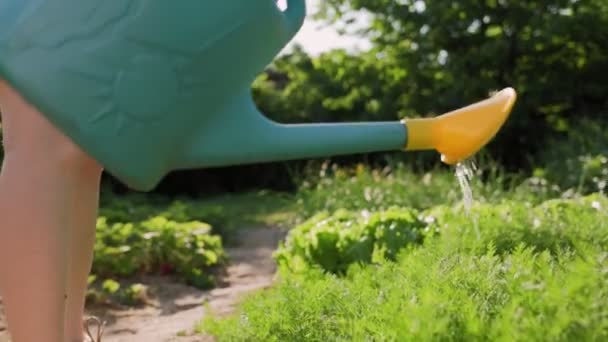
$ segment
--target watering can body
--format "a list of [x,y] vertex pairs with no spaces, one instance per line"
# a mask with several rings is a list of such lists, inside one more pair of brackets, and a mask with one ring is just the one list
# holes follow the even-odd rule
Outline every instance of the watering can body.
[[251,97],[250,85],[300,29],[306,13],[305,0],[289,0],[287,10],[281,11],[274,0],[178,1],[144,0],[121,1],[93,0],[3,0],[0,4],[0,76],[70,138],[100,162],[108,172],[135,190],[149,191],[171,170],[219,166],[399,149],[406,145],[408,128],[401,122],[284,125],[271,121],[258,111]]

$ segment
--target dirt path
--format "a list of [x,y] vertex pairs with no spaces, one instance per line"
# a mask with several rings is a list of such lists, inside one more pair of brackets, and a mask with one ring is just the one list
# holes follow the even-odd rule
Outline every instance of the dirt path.
[[[142,308],[123,309],[119,308],[94,308],[89,312],[107,321],[103,342],[157,342],[172,341],[180,342],[203,341],[213,341],[211,337],[195,336],[192,332],[195,324],[201,320],[206,310],[204,305],[211,307],[213,311],[221,314],[229,313],[242,295],[271,286],[275,271],[275,265],[272,259],[272,254],[283,235],[281,230],[273,228],[254,228],[241,230],[238,247],[226,248],[231,259],[231,263],[223,280],[224,286],[208,291],[201,291],[166,278],[146,278],[143,283],[148,286],[153,297],[148,305]],[[4,342],[7,337],[3,333],[4,326],[0,311],[0,342]]]

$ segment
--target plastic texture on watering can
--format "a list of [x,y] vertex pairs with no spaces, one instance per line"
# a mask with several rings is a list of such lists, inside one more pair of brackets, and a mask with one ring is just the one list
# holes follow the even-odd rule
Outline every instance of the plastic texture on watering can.
[[305,0],[287,0],[287,10],[281,10],[275,0],[177,1],[145,0],[3,0],[0,4],[0,76],[57,127],[104,166],[106,171],[132,189],[143,191],[152,190],[165,175],[173,170],[219,166],[403,149],[407,144],[407,122],[281,124],[272,121],[259,112],[252,99],[251,86],[254,80],[292,39],[302,26],[306,15]]

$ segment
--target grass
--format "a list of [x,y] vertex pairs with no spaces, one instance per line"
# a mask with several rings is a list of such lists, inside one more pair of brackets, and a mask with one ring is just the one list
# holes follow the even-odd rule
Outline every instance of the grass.
[[228,194],[207,199],[197,202],[201,211],[222,210],[224,214],[223,224],[228,226],[239,227],[244,227],[254,225],[269,225],[273,226],[282,225],[287,225],[296,218],[297,208],[291,194],[266,191],[256,191],[247,193],[234,195]]
[[274,287],[246,298],[235,314],[225,317],[209,315],[199,324],[197,331],[215,336],[220,341],[480,341],[493,340],[516,341],[600,341],[608,338],[608,201],[602,193],[583,197],[548,182],[541,174],[530,177],[508,175],[493,167],[480,170],[472,183],[475,205],[468,216],[463,210],[461,193],[452,170],[440,170],[421,175],[400,164],[381,170],[374,170],[361,166],[350,169],[336,168],[327,165],[317,174],[305,179],[296,195],[298,223],[275,255],[280,266],[279,279]]
[[523,341],[600,341],[608,338],[608,202],[604,196],[597,195],[582,199],[554,200],[532,206],[526,203],[508,202],[498,205],[488,204],[477,206],[470,217],[450,208],[436,208],[424,213],[435,217],[429,221],[428,233],[422,245],[403,248],[396,261],[353,264],[344,276],[325,271],[321,265],[313,265],[297,272],[282,270],[281,279],[273,289],[250,296],[235,315],[222,319],[211,316],[201,323],[199,330],[215,335],[222,341],[482,341],[490,340]]

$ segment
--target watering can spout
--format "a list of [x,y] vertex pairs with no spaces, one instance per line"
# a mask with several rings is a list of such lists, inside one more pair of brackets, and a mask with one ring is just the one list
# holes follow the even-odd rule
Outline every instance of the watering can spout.
[[407,119],[403,121],[408,129],[408,142],[405,149],[409,151],[436,149],[441,155],[443,162],[451,165],[463,161],[479,151],[483,147],[493,138],[504,123],[509,115],[516,100],[517,95],[513,88],[505,88],[490,98],[434,118]]
[[181,159],[186,161],[182,168],[195,168],[314,158],[353,154],[401,150],[436,150],[441,153],[443,162],[450,164],[455,164],[473,155],[491,140],[506,120],[515,101],[515,90],[508,88],[488,99],[437,117],[384,122],[284,124],[274,122],[259,112],[248,92],[243,92],[213,116],[213,124],[205,125],[187,149],[188,154]]
[[304,159],[402,149],[406,140],[405,126],[398,121],[362,123],[318,123],[284,124],[273,121],[260,112],[248,93],[243,92],[219,112],[215,114],[213,124],[204,126],[186,150],[188,154],[182,159],[187,162],[180,167],[187,169],[191,168],[210,167]]

